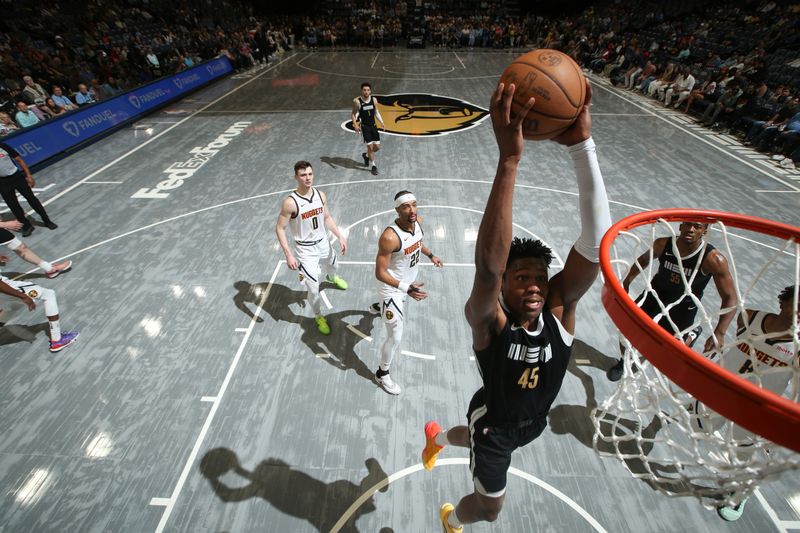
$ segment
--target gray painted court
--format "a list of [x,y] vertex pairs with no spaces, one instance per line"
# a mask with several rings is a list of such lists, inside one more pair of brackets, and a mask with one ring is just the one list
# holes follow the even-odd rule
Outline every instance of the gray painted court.
[[[357,135],[342,128],[362,80],[372,81],[375,94],[424,93],[451,96],[485,108],[500,73],[516,52],[386,51],[292,51],[269,66],[217,83],[36,173],[40,196],[60,229],[39,228],[25,242],[46,259],[72,258],[74,270],[54,280],[30,274],[58,293],[63,328],[81,331],[79,342],[56,355],[47,352],[46,320],[40,309],[30,314],[5,299],[0,302],[7,325],[0,329],[3,367],[0,391],[0,531],[17,532],[419,532],[438,531],[438,506],[472,491],[465,449],[446,449],[433,473],[419,466],[423,424],[434,417],[446,427],[464,423],[467,404],[480,383],[462,310],[472,282],[474,240],[495,170],[497,150],[488,120],[466,131],[426,139],[384,135],[377,178],[360,165],[362,146]],[[600,279],[579,306],[574,359],[543,436],[514,456],[505,508],[496,524],[470,527],[468,531],[561,532],[760,532],[800,530],[800,483],[797,472],[763,485],[740,521],[727,524],[692,498],[668,498],[630,475],[619,461],[597,457],[591,445],[590,409],[614,390],[604,374],[617,355],[617,332],[600,304]],[[615,220],[647,208],[692,207],[740,212],[800,225],[800,174],[783,170],[734,141],[594,79],[594,134]],[[442,270],[424,264],[420,276],[431,294],[427,301],[408,303],[404,351],[391,372],[404,393],[390,397],[372,382],[384,326],[366,308],[374,299],[374,261],[379,233],[393,219],[392,198],[400,189],[412,189],[419,201],[427,245],[446,263]],[[346,292],[325,285],[332,335],[318,335],[295,274],[287,270],[273,230],[281,200],[295,185],[292,166],[296,160],[309,159],[340,227],[349,229],[349,247],[339,271],[351,286]],[[565,150],[552,142],[527,144],[513,211],[518,233],[539,236],[557,251],[556,271],[578,234],[576,184]],[[193,147],[206,146],[239,122],[242,131],[191,176],[149,198],[171,164],[188,160]],[[731,239],[743,275],[757,271],[768,251],[759,242]],[[753,304],[773,309],[776,289],[792,282],[776,268],[752,296]],[[26,272],[28,265],[12,255],[5,272]],[[715,291],[709,287],[707,301],[713,310]]]

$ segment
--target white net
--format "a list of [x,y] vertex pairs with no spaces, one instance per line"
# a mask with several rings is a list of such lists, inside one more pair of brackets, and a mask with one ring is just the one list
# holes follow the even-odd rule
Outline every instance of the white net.
[[[763,481],[787,471],[800,468],[800,454],[771,442],[710,410],[699,400],[680,388],[636,351],[628,340],[621,336],[619,348],[624,349],[624,373],[611,397],[593,411],[595,449],[600,455],[619,458],[635,477],[643,479],[662,492],[674,496],[696,496],[705,506],[736,505]],[[710,240],[727,259],[738,301],[734,309],[736,315],[722,345],[704,355],[718,364],[757,385],[798,403],[800,399],[800,369],[798,365],[798,285],[800,281],[800,245],[796,242],[738,229],[732,234],[722,222],[710,225],[704,248]],[[657,237],[669,237],[674,246],[679,235],[672,223],[660,221],[619,233],[611,247],[611,260],[619,280],[623,280],[632,267],[640,270],[628,292],[640,307],[648,294],[658,297],[650,283],[660,264],[651,251]],[[732,310],[720,308],[721,300],[711,281],[701,301],[689,290],[699,270],[684,268],[683,259],[677,257],[684,295],[698,308],[692,325],[679,329],[669,313],[681,300],[666,304],[658,298],[658,311],[651,327],[660,327],[656,322],[666,318],[678,338],[688,343],[699,326],[703,331],[693,349],[700,351],[722,315]],[[790,318],[779,307],[779,293],[785,299]],[[649,265],[638,266],[637,257],[649,257]]]

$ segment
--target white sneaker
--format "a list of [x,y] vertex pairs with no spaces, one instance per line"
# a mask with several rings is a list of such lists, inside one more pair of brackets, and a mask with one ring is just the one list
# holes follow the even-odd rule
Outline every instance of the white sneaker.
[[397,384],[391,379],[390,374],[386,374],[382,377],[378,377],[376,373],[375,378],[376,383],[388,393],[392,395],[399,395],[401,391],[401,387]]
[[774,161],[782,161],[786,158],[784,155],[780,154],[775,154],[771,156],[771,159]]
[[781,161],[780,161],[779,165],[783,168],[790,169],[794,169],[795,165],[792,159],[787,157]]

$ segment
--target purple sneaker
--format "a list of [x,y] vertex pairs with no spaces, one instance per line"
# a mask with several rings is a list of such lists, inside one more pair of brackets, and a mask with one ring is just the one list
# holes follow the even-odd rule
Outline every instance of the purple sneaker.
[[76,341],[79,335],[79,332],[67,332],[62,334],[61,338],[57,341],[50,341],[50,352],[57,352],[63,349]]

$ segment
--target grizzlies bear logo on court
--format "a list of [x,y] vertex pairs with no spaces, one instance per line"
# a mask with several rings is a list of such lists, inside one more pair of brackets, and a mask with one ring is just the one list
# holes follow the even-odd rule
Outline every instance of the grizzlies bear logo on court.
[[[379,131],[384,134],[412,137],[438,136],[469,129],[478,125],[488,116],[488,110],[460,99],[437,95],[421,93],[410,93],[406,94],[373,95],[386,129]],[[343,129],[355,132],[351,119],[342,124]]]

